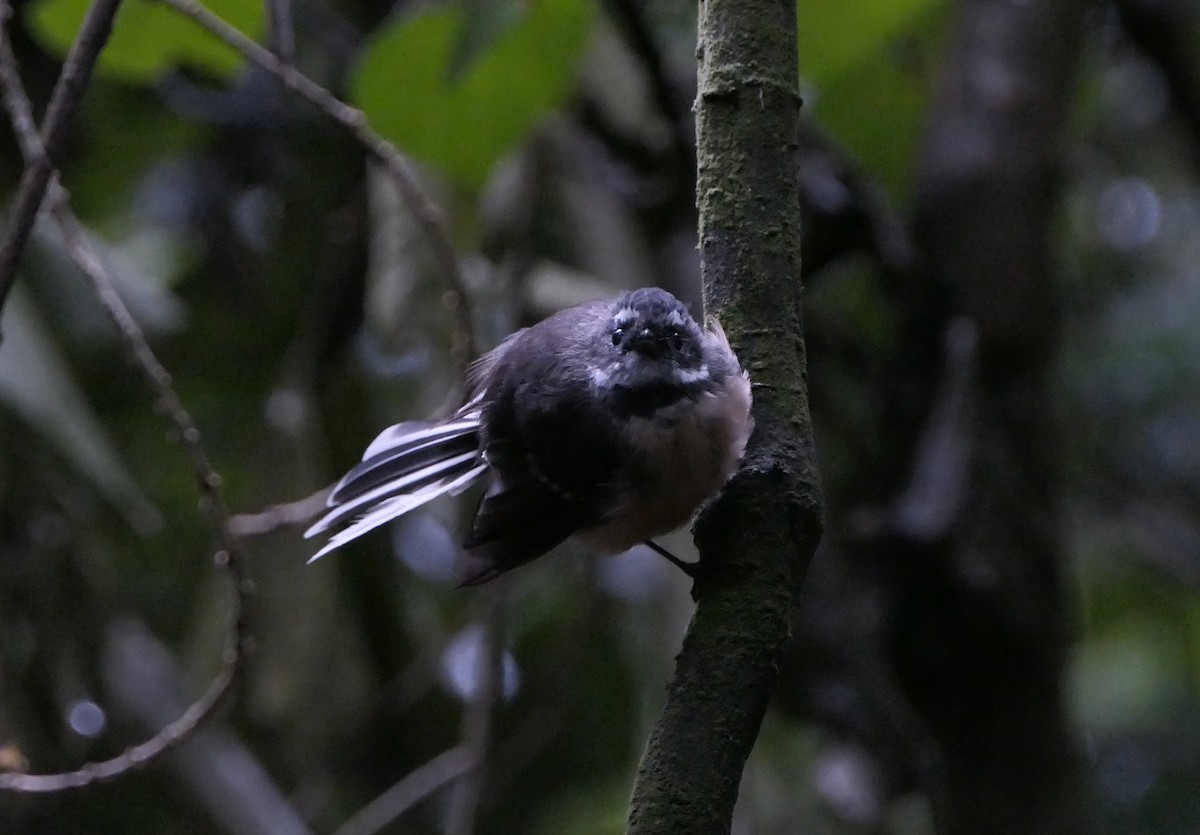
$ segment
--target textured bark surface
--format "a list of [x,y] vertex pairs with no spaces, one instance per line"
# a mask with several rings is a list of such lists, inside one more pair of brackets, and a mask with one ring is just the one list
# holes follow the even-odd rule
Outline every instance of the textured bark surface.
[[700,4],[700,66],[697,110],[700,236],[707,315],[720,319],[753,383],[756,428],[741,469],[721,496],[702,515],[695,528],[702,566],[693,593],[697,603],[661,716],[653,729],[638,775],[631,804],[630,833],[713,833],[728,832],[744,765],[753,746],[776,679],[780,653],[789,633],[789,611],[821,532],[821,498],[812,443],[801,313],[799,198],[794,159],[798,113],[795,5],[789,1],[709,0]]

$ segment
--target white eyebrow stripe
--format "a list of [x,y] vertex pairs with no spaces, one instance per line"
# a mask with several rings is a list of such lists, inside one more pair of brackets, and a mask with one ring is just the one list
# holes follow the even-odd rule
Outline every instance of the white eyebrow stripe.
[[635,312],[629,308],[623,308],[613,317],[614,324],[620,327],[624,327],[632,323],[636,318]]
[[678,327],[681,327],[685,325],[685,321],[684,317],[679,310],[672,310],[668,315],[666,320],[667,324]]

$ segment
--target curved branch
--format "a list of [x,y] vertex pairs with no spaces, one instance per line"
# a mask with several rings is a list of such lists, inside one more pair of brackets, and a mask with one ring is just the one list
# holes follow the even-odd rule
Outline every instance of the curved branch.
[[[245,615],[245,600],[252,588],[244,573],[241,543],[230,527],[230,514],[220,493],[220,478],[211,466],[200,433],[172,387],[171,378],[152,351],[142,331],[115,290],[110,276],[69,208],[66,195],[52,166],[45,180],[51,212],[63,233],[69,255],[91,282],[101,304],[113,320],[133,360],[155,394],[157,406],[175,430],[176,438],[186,453],[202,499],[202,506],[215,524],[220,548],[215,557],[216,564],[227,572],[233,586],[232,629],[221,670],[203,696],[186,709],[182,715],[146,741],[106,761],[89,764],[73,772],[36,775],[0,772],[0,790],[48,792],[81,787],[99,780],[109,779],[149,762],[188,738],[232,690],[250,646]],[[30,129],[33,124],[31,105],[21,85],[6,29],[0,26],[0,83],[3,87],[3,99],[29,166],[49,157],[37,133]]]

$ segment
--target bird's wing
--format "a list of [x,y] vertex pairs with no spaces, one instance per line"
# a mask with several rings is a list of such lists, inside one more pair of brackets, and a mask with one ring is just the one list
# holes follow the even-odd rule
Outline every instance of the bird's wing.
[[572,535],[596,521],[593,505],[563,491],[539,473],[525,449],[515,444],[497,441],[489,444],[487,458],[492,474],[491,483],[478,508],[470,535],[464,543],[466,553],[461,572],[465,586],[478,585],[546,553]]
[[493,475],[489,489],[482,499],[466,546],[467,552],[466,585],[479,584],[543,554],[573,534],[597,524],[614,504],[614,485],[619,464],[617,428],[595,404],[587,373],[562,357],[587,356],[581,349],[566,350],[559,342],[561,331],[531,327],[491,371],[495,379],[488,384],[493,397],[484,408],[484,454]]

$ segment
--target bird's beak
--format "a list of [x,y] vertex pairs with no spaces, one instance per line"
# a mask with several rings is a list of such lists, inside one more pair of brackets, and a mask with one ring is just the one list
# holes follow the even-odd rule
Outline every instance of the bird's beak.
[[629,348],[645,356],[656,357],[665,353],[667,348],[667,340],[649,328],[643,328],[630,335],[628,344]]

